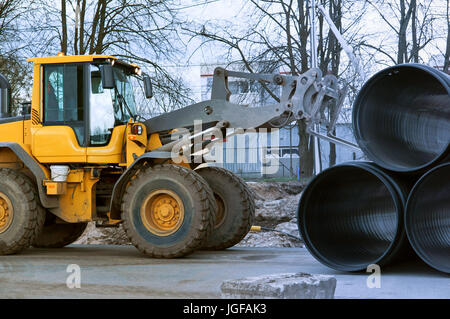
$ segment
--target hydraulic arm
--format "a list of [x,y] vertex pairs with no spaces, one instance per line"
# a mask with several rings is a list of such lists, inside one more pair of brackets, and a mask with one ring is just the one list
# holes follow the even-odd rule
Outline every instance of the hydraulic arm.
[[[313,133],[314,124],[321,124],[326,126],[329,133],[333,130],[345,96],[346,90],[339,89],[336,77],[332,75],[322,76],[320,69],[311,69],[300,75],[261,74],[230,71],[222,68],[215,68],[210,100],[203,101],[150,119],[144,122],[149,134],[158,133],[162,136],[166,133],[171,132],[175,129],[190,128],[192,135],[185,141],[190,141],[196,133],[204,133],[212,128],[222,129],[227,128],[234,128],[237,133],[239,129],[260,128],[277,128],[285,126],[295,120],[302,120],[306,122],[309,131]],[[230,103],[231,92],[228,85],[229,77],[241,78],[256,81],[264,88],[269,90],[268,85],[281,85],[281,96],[274,96],[275,104],[258,106]],[[169,151],[175,143],[170,139],[162,140],[163,146],[153,151]],[[194,121],[201,121],[204,132],[192,132]],[[336,143],[351,143],[337,140]]]

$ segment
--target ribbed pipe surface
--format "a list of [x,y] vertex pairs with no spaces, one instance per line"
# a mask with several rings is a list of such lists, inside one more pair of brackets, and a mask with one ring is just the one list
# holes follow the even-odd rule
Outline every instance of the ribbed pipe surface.
[[419,64],[404,64],[388,68],[378,73],[368,80],[359,93],[353,107],[353,122],[356,140],[369,159],[386,169],[401,172],[412,172],[426,169],[449,158],[450,150],[450,77],[442,72],[427,66]]
[[405,216],[405,226],[411,245],[419,256],[428,264],[434,268],[443,272],[450,273],[450,163],[445,163],[434,168],[425,174],[415,185],[409,196]]
[[403,225],[403,215],[407,192],[405,188],[396,182],[384,171],[372,163],[364,162],[351,162],[329,168],[318,175],[309,183],[300,200],[297,213],[299,229],[306,246],[313,256],[322,263],[334,269],[345,271],[357,271],[366,270],[367,266],[371,264],[386,265],[409,247]]

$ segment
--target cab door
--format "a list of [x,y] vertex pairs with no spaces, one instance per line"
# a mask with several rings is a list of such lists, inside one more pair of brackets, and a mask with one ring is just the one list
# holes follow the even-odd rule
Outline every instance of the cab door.
[[42,126],[33,129],[32,136],[32,151],[35,157],[42,163],[68,163],[72,162],[85,163],[87,159],[88,130],[87,123],[87,107],[89,103],[86,93],[86,83],[87,73],[86,64],[78,63],[69,63],[65,64],[51,64],[43,65],[41,86],[42,106],[41,110],[42,114]]
[[124,151],[124,146],[126,142],[124,139],[124,133],[126,128],[126,124],[116,118],[116,114],[119,110],[118,101],[116,100],[114,90],[110,89],[103,89],[102,80],[99,65],[89,64],[89,79],[88,92],[90,104],[89,113],[89,146],[87,149],[87,162],[92,163],[99,164],[103,163],[118,164],[126,161]]

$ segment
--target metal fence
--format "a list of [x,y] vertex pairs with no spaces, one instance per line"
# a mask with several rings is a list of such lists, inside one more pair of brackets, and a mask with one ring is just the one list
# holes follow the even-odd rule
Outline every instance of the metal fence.
[[[290,129],[286,128],[281,129],[277,134],[276,139],[271,139],[270,134],[262,139],[259,138],[257,134],[253,133],[242,136],[235,136],[227,140],[227,142],[222,144],[223,162],[218,164],[244,178],[299,178],[299,164],[301,159],[298,154],[298,145],[299,139],[296,127]],[[338,145],[336,148],[336,163],[339,163],[363,158],[363,154]],[[330,145],[328,142],[320,141],[320,150],[322,169],[329,168],[329,163]],[[348,140],[353,141],[353,135],[349,125],[337,125],[337,134]],[[267,170],[267,160],[269,160],[270,171]]]

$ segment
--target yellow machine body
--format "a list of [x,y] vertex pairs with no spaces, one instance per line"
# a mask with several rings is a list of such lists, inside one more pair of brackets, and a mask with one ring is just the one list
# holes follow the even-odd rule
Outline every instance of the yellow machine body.
[[[26,152],[44,174],[45,178],[42,183],[48,197],[57,200],[57,204],[47,209],[63,221],[73,223],[100,220],[106,223],[114,224],[118,222],[117,218],[113,220],[105,208],[99,213],[96,203],[96,185],[100,180],[100,172],[108,169],[109,186],[120,177],[123,171],[133,163],[135,159],[147,151],[162,146],[158,134],[153,134],[147,139],[146,126],[131,119],[127,122],[113,127],[108,143],[100,146],[80,146],[74,128],[63,123],[59,125],[46,125],[44,118],[44,66],[55,64],[64,67],[68,65],[79,65],[83,63],[94,63],[98,61],[105,63],[119,63],[115,57],[104,55],[84,55],[82,56],[59,56],[34,58],[27,60],[34,63],[33,84],[30,119],[20,119],[6,123],[0,123],[0,143],[15,143],[15,149],[19,148]],[[15,151],[7,147],[1,147],[0,152],[0,167],[7,167],[21,170],[31,177],[34,177],[27,164],[16,155]],[[66,164],[72,166],[65,181],[61,182],[51,180],[50,165]],[[139,130],[140,134],[133,134],[131,130],[136,125],[141,126]],[[129,68],[138,71],[139,67],[133,64],[123,64]],[[92,104],[88,107],[94,108],[97,106]]]

